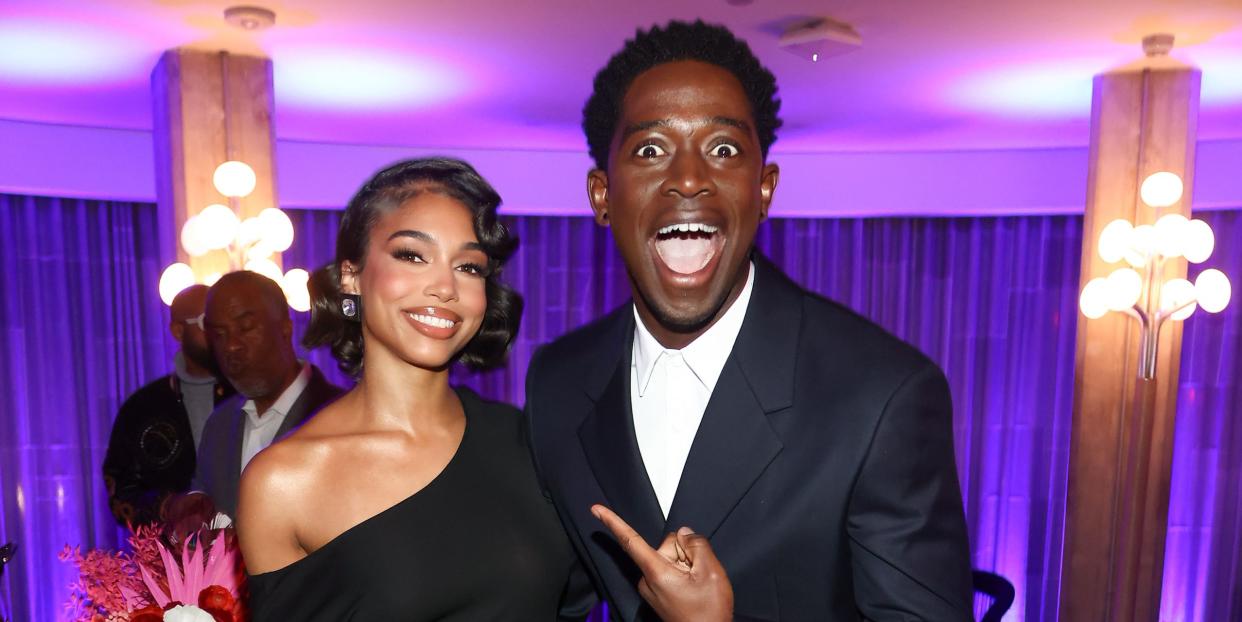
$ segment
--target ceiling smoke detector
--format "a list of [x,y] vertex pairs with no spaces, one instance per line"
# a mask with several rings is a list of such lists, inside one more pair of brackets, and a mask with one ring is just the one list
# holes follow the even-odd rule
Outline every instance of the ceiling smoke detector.
[[261,7],[249,6],[233,6],[224,10],[224,17],[227,23],[244,30],[252,32],[264,30],[274,25],[276,16],[273,11]]
[[820,17],[798,22],[786,29],[779,39],[779,45],[787,51],[805,59],[815,62],[850,52],[861,47],[862,39],[858,32],[849,24],[826,17]]

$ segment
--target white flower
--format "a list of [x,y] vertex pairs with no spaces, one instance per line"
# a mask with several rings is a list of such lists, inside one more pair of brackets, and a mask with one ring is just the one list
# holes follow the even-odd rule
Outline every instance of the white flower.
[[209,529],[222,529],[232,526],[232,519],[226,514],[218,511],[209,524]]
[[213,616],[209,613],[195,606],[190,606],[178,605],[164,612],[163,618],[164,622],[215,622]]

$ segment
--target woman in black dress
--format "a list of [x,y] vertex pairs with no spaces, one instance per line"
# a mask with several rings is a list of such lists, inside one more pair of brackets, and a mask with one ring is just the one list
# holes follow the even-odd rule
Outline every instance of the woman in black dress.
[[498,281],[498,271],[518,243],[495,217],[500,197],[468,164],[445,158],[402,161],[376,174],[351,200],[340,224],[335,261],[312,279],[313,317],[305,339],[307,346],[329,345],[344,370],[358,377],[357,387],[256,457],[242,475],[237,529],[248,572],[253,620],[544,620],[585,616],[580,590],[567,589],[576,564],[573,552],[550,503],[542,495],[525,442],[519,410],[449,386],[448,369],[455,361],[482,368],[501,362],[516,332],[522,307],[520,297]]

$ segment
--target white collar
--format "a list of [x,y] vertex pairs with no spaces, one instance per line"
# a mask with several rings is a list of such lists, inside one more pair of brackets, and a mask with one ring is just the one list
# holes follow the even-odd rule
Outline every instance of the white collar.
[[639,397],[645,393],[660,357],[678,353],[692,372],[709,391],[713,391],[742,326],[753,288],[755,269],[753,262],[748,265],[748,276],[742,291],[716,323],[692,342],[680,350],[666,349],[653,337],[634,308],[636,327],[631,365],[632,371],[639,380],[638,391]]
[[246,415],[252,428],[260,427],[265,423],[278,419],[282,421],[289,411],[308,385],[311,378],[311,365],[307,362],[302,362],[301,370],[294,380],[282,393],[278,398],[260,418],[254,400],[248,400],[243,404],[242,408]]

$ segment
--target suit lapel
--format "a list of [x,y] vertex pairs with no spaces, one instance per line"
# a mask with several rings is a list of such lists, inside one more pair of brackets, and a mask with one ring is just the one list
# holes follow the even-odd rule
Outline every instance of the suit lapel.
[[755,280],[744,323],[707,406],[687,459],[669,515],[668,525],[672,527],[689,526],[698,533],[711,536],[784,446],[768,421],[766,414],[792,406],[794,369],[801,316],[800,290],[756,252],[754,259],[756,270]]
[[279,439],[303,422],[306,418],[322,401],[321,396],[323,392],[322,385],[326,383],[318,369],[312,366],[311,375],[306,386],[292,405],[275,434],[274,439]]
[[668,525],[674,528],[688,526],[700,533],[710,537],[741,498],[781,450],[783,445],[771,428],[763,410],[747,383],[734,357],[730,357],[722,372],[695,437],[670,510]]
[[235,514],[236,499],[241,473],[241,459],[245,425],[247,416],[242,407],[245,401],[241,401],[233,414],[234,420],[230,430],[231,438],[228,444],[229,451],[226,462],[222,466],[223,479],[219,480],[226,483],[223,489],[216,494],[230,498],[218,500],[218,504],[230,509],[230,514]]
[[613,359],[616,363],[610,378],[596,399],[594,412],[583,421],[578,430],[578,436],[591,469],[612,510],[624,519],[649,543],[656,547],[662,538],[665,524],[664,518],[641,457],[632,422],[630,392],[630,356],[632,348],[632,331],[619,331],[627,335],[631,343],[617,349],[622,353]]

